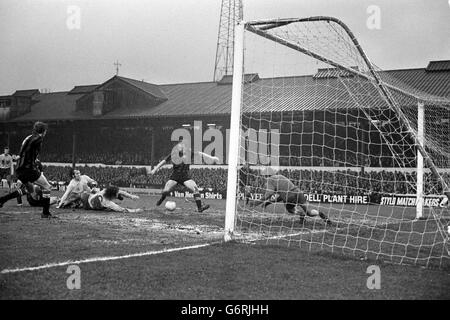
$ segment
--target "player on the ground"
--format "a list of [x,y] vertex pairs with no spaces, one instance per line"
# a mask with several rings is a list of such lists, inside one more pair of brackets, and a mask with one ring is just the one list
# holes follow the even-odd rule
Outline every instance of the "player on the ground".
[[[21,182],[20,180],[17,180],[16,185],[17,190],[20,192],[20,198],[24,195],[26,195],[27,200],[30,206],[37,207],[42,206],[41,202],[43,198],[43,194],[42,189],[39,185],[33,184],[32,189],[30,187],[29,192]],[[58,203],[58,197],[50,197],[50,205],[52,205]]]
[[[305,214],[311,217],[318,216],[328,225],[332,224],[331,220],[323,213],[311,207],[303,193],[298,187],[293,184],[293,182],[283,175],[277,173],[275,169],[271,168],[267,168],[261,173],[267,177],[266,179],[265,194],[261,200],[257,200],[252,203],[253,206],[261,205],[265,208],[272,203],[277,202],[284,202],[288,212],[292,214],[299,214],[303,220]],[[297,208],[298,205],[303,211],[302,214]],[[272,197],[276,195],[276,199]]]
[[[48,125],[39,121],[34,124],[32,134],[26,137],[22,143],[19,156],[16,172],[17,177],[30,194],[34,191],[33,183],[39,185],[42,189],[42,198],[39,202],[43,209],[41,216],[43,218],[56,218],[49,212],[50,204],[50,200],[51,186],[42,172],[40,162],[38,159],[39,154],[42,147],[43,140],[48,130]],[[16,190],[1,198],[0,199],[0,207],[2,207],[5,202],[21,195],[21,190]]]
[[83,204],[83,208],[87,210],[102,210],[119,212],[134,213],[142,212],[144,210],[140,208],[137,209],[125,208],[118,205],[114,200],[123,200],[124,197],[129,198],[134,200],[140,198],[136,195],[133,195],[115,186],[109,186],[100,191],[94,189],[90,192],[83,192],[81,196]]
[[[180,137],[178,144],[173,148],[171,154],[169,155],[156,166],[149,174],[153,175],[165,164],[170,162],[173,164],[172,173],[169,179],[166,183],[162,192],[162,194],[156,205],[159,206],[176,186],[178,184],[184,186],[192,192],[197,206],[198,212],[202,212],[206,210],[211,206],[207,205],[202,205],[202,203],[198,187],[195,181],[191,178],[189,170],[190,170],[190,162],[188,156],[191,150],[183,141],[183,137]],[[218,157],[209,155],[202,152],[197,153],[214,162],[219,161]]]
[[[11,192],[13,180],[14,170],[14,164],[15,156],[11,155],[9,149],[10,148],[6,146],[4,149],[4,153],[0,155],[0,182],[2,179],[6,179],[8,184],[9,190],[9,192]],[[20,207],[22,205],[22,201],[21,196],[20,194],[18,197],[17,195],[17,203]]]
[[71,168],[70,171],[70,177],[72,178],[65,192],[58,203],[57,208],[64,208],[72,206],[77,207],[81,205],[81,194],[84,192],[91,192],[91,187],[97,184],[95,180],[86,175],[81,175],[80,170]]

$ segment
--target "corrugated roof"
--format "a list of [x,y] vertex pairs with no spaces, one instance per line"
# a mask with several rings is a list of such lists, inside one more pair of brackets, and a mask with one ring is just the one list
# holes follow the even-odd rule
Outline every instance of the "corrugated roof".
[[67,93],[69,94],[82,94],[89,93],[93,91],[99,86],[101,85],[97,84],[95,85],[85,85],[75,86],[72,90]]
[[[253,74],[245,74],[243,78],[244,78],[244,83],[250,83],[259,80],[259,75],[255,73],[251,73]],[[233,75],[224,75],[221,80],[216,83],[219,85],[231,85],[233,80]]]
[[401,83],[415,90],[423,92],[427,94],[432,95],[448,98],[450,98],[450,72],[427,72],[426,69],[405,69],[403,70],[396,70],[384,71],[383,74],[388,77],[394,79],[394,82]]
[[[331,78],[344,77],[353,76],[354,74],[348,71],[343,69],[331,68],[319,68],[317,73],[312,77],[317,78]],[[356,67],[352,67],[353,69],[358,70],[358,67],[354,66]]]
[[231,98],[231,86],[218,86],[212,81],[207,83],[193,83],[169,85],[160,85],[159,87],[164,93],[168,100],[158,105],[151,108],[141,106],[132,110],[125,108],[116,109],[105,115],[106,118],[141,117],[179,116],[188,115],[205,115],[226,114],[230,114]]
[[153,84],[142,81],[140,81],[133,79],[123,77],[119,76],[116,76],[116,78],[120,79],[128,83],[137,88],[138,88],[151,95],[158,99],[165,100],[168,98],[165,95],[160,89],[158,85]]
[[38,102],[31,106],[31,111],[11,121],[26,121],[49,120],[71,119],[75,120],[84,118],[89,115],[75,112],[76,100],[84,94],[68,94],[68,92],[57,92],[53,93],[38,94],[35,98]]
[[[369,107],[380,103],[384,103],[372,85],[367,81],[360,81],[358,88],[348,83],[346,87],[342,81],[335,78],[315,78],[311,76],[303,76],[299,77],[292,77],[268,79],[263,79],[252,85],[248,85],[244,92],[243,99],[244,97],[243,112],[269,112],[300,111],[355,108],[357,103],[362,107]],[[347,88],[355,88],[351,97]]]
[[38,89],[31,89],[27,90],[17,90],[13,95],[13,96],[20,97],[30,97],[36,94],[38,94],[40,93]]
[[[31,112],[10,121],[51,120],[62,119],[103,119],[145,117],[220,115],[229,115],[231,110],[232,86],[222,85],[212,82],[154,85],[140,81],[122,77],[117,77],[124,81],[147,92],[156,97],[166,97],[167,100],[155,106],[136,106],[132,108],[121,108],[113,110],[100,117],[93,117],[90,113],[75,112],[75,101],[84,94],[70,94],[66,92],[43,94],[37,96],[38,103],[31,106]],[[341,78],[315,78],[310,75],[306,76],[261,79],[245,85],[244,96],[244,111],[249,112],[280,111],[295,110],[322,110],[332,108],[355,108],[355,101],[364,106],[368,106],[378,103],[383,103],[373,86],[362,81],[350,98],[344,81],[354,81],[355,77]],[[450,98],[450,72],[428,72],[424,69],[409,69],[405,70],[393,70],[383,72],[383,78],[390,77],[417,90],[433,95]]]
[[441,61],[430,61],[426,69],[426,71],[449,71],[450,69],[450,60],[443,60]]

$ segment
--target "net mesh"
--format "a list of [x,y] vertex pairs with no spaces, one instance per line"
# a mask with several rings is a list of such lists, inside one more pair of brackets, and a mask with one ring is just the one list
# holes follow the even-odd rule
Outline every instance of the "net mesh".
[[[244,81],[242,101],[240,155],[241,165],[238,176],[240,189],[237,205],[236,232],[241,240],[284,244],[318,250],[346,253],[363,258],[373,258],[398,263],[449,266],[448,238],[449,212],[444,192],[450,181],[450,149],[449,136],[450,102],[448,98],[439,96],[411,85],[412,80],[400,72],[384,71],[370,63],[351,32],[342,24],[331,19],[313,18],[290,23],[278,22],[252,24],[245,33],[244,50],[244,74],[259,74],[250,81]],[[306,199],[333,222],[331,226],[318,217],[304,217],[300,210],[293,214],[288,212],[289,201],[272,196],[273,203],[264,208],[255,204],[268,193],[267,170],[269,166],[290,180],[305,195]],[[425,159],[423,220],[416,220],[417,158],[419,148]],[[425,109],[425,142],[419,147],[418,132],[418,104],[423,104]],[[410,77],[415,81],[429,75],[418,74]]]

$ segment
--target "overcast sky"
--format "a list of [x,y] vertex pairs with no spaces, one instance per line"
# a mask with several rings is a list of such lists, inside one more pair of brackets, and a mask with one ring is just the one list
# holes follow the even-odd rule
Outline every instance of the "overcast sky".
[[[34,0],[0,0],[0,95],[12,94],[16,89],[48,88],[53,92],[70,90],[73,86],[103,83],[115,74],[114,62],[118,60],[122,64],[119,75],[158,84],[211,81],[213,77],[221,0],[88,0],[84,1]],[[425,67],[430,60],[450,60],[450,0],[244,0],[244,20],[301,17],[324,15],[334,16],[341,19],[351,28],[373,62],[383,69],[395,69]],[[371,14],[366,9],[372,5],[378,6],[380,10],[380,29],[371,29],[366,25]],[[71,15],[68,11],[69,6],[77,6],[80,10],[79,29],[71,29],[66,25]]]

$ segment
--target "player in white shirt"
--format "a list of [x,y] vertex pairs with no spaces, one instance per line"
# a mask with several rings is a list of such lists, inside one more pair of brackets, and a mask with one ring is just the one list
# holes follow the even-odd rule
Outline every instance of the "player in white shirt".
[[140,208],[134,209],[121,207],[121,206],[114,202],[114,200],[123,200],[124,197],[129,198],[135,200],[140,198],[136,195],[133,195],[115,186],[109,186],[100,191],[95,189],[90,192],[92,193],[85,192],[82,194],[82,198],[83,208],[87,210],[100,210],[120,212],[129,213],[138,213],[144,210]]
[[6,179],[10,189],[11,187],[13,171],[13,162],[14,158],[9,152],[9,147],[5,147],[4,149],[4,153],[0,155],[0,180],[2,179]]
[[[4,148],[4,153],[0,155],[0,181],[4,179],[7,181],[10,191],[11,193],[13,185],[14,167],[14,162],[18,157],[10,154],[9,150],[9,146]],[[17,204],[21,207],[22,203],[21,195],[17,195]]]
[[71,169],[70,176],[71,174],[72,179],[67,187],[65,192],[58,203],[57,208],[62,208],[67,207],[73,205],[76,207],[81,204],[81,196],[83,192],[91,193],[91,186],[95,185],[97,184],[95,180],[86,175],[81,175],[80,170],[75,169]]

